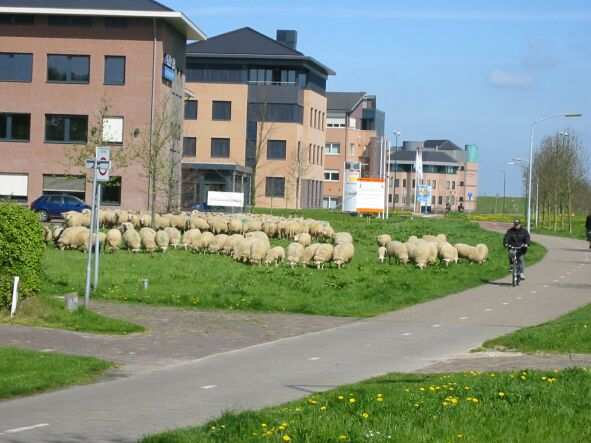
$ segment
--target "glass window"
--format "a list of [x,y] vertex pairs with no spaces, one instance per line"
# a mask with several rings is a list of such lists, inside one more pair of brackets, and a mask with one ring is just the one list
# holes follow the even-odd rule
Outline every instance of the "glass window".
[[185,100],[184,119],[187,120],[195,120],[197,119],[198,111],[198,102],[195,100],[187,100],[186,102]]
[[76,83],[89,83],[90,56],[57,55],[48,55],[48,72],[47,79],[51,82]]
[[121,197],[122,181],[121,177],[114,177],[112,176],[108,182],[102,184],[101,203],[105,205],[121,205]]
[[32,54],[18,53],[0,53],[0,81],[31,82],[32,80],[32,70],[33,58]]
[[231,101],[212,101],[212,120],[231,120]]
[[34,16],[27,14],[0,14],[0,24],[7,25],[27,25],[34,24]]
[[265,193],[266,197],[284,197],[285,193],[285,177],[266,177],[266,186]]
[[407,180],[405,179],[403,179],[403,188],[406,188],[407,186]]
[[339,171],[329,170],[325,170],[324,173],[324,179],[327,181],[339,181],[340,176]]
[[443,204],[443,196],[439,196],[438,199],[438,204],[441,205]]
[[324,153],[330,155],[335,155],[340,154],[340,144],[338,143],[326,143],[325,146]]
[[105,56],[105,62],[104,83],[107,85],[121,85],[125,84],[125,74],[126,58],[123,56]]
[[71,26],[88,27],[92,26],[93,18],[89,16],[78,16],[56,15],[49,15],[48,18],[48,25],[53,26]]
[[455,190],[456,186],[456,182],[454,181],[452,181],[452,190]]
[[460,187],[464,187],[464,181],[460,181],[459,185]]
[[7,141],[30,141],[30,114],[0,114],[0,140]]
[[184,137],[183,140],[183,156],[186,157],[196,157],[196,141],[197,141],[196,137]]
[[400,183],[400,179],[395,179],[394,183],[394,187],[397,188],[399,187]]
[[267,159],[274,160],[286,160],[286,140],[269,140],[267,143]]
[[229,158],[230,154],[230,138],[211,138],[211,157],[216,158]]
[[87,143],[88,123],[88,116],[74,116],[52,115],[46,115],[46,123],[45,138],[46,142],[77,143]]
[[126,17],[105,17],[104,20],[105,27],[112,28],[127,28],[128,26],[128,21]]

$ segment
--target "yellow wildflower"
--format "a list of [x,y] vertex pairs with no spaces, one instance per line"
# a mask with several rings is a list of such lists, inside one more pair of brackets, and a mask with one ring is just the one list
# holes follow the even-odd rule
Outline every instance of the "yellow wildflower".
[[354,398],[350,398],[349,400],[349,404],[350,403],[352,404],[356,402],[356,399]]
[[282,440],[286,442],[290,442],[291,440],[290,436],[286,434],[284,436],[283,434]]
[[322,411],[324,411],[328,408],[325,406],[321,406],[320,409]]
[[369,416],[370,415],[366,412],[363,412],[362,415],[363,418],[367,419]]
[[338,439],[342,441],[346,440],[348,439],[347,435],[342,434],[340,435],[339,435]]
[[503,392],[499,392],[498,395],[499,397],[504,398],[506,394]]
[[344,396],[343,395],[339,395],[338,398],[340,400],[344,400]]

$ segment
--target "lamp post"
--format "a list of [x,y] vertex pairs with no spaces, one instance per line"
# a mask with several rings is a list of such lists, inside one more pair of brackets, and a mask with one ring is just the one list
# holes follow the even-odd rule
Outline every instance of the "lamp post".
[[505,214],[505,210],[506,194],[506,169],[504,169],[502,170],[503,176],[503,196],[502,209],[502,213]]
[[[527,173],[528,165],[528,161],[524,159],[518,158],[513,158],[511,161],[507,162],[507,165],[512,166],[517,166],[523,169],[522,173],[525,174]],[[527,214],[527,207],[526,209],[526,216]]]
[[527,223],[527,230],[531,233],[531,214],[532,192],[532,169],[533,161],[534,139],[534,135],[535,127],[537,124],[550,119],[562,117],[567,118],[575,118],[583,116],[581,113],[562,113],[560,114],[555,114],[544,117],[534,121],[531,125],[530,132],[530,145],[529,160],[528,183]]
[[397,167],[397,160],[398,142],[398,138],[401,134],[399,130],[398,130],[393,131],[393,132],[395,139],[395,148],[394,169],[394,180],[393,201],[393,210],[395,211],[396,207],[397,185],[396,181]]

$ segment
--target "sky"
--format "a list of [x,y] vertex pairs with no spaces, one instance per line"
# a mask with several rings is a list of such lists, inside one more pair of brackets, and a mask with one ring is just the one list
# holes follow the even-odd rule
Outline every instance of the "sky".
[[507,174],[507,195],[521,195],[523,191],[520,168],[506,164],[514,158],[528,158],[530,128],[537,119],[550,115],[571,112],[583,113],[583,117],[574,119],[552,118],[535,126],[535,144],[539,144],[542,137],[566,129],[578,133],[588,154],[591,150],[591,0],[497,0],[493,1],[471,0],[375,0],[360,1],[338,0],[258,1],[162,0],[169,6],[182,11],[210,37],[245,26],[249,26],[273,38],[277,29],[294,29],[298,31],[298,49],[331,67],[337,74],[329,79],[327,88],[331,91],[363,91],[377,96],[378,107],[386,112],[387,131],[400,130],[402,140],[449,139],[459,145],[476,144],[480,151],[480,193],[487,195],[503,194],[503,170]]

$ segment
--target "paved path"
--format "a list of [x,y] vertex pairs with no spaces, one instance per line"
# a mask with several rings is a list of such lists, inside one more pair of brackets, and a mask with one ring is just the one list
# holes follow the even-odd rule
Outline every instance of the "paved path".
[[1,431],[32,426],[44,426],[16,433],[0,434],[0,440],[11,442],[133,442],[142,435],[176,427],[201,423],[229,409],[257,408],[299,398],[309,393],[395,371],[416,371],[453,358],[479,346],[485,340],[531,325],[546,321],[591,302],[591,255],[585,242],[563,238],[537,237],[550,250],[545,261],[527,270],[528,280],[518,288],[511,288],[507,279],[389,314],[323,331],[290,338],[211,356],[191,362],[122,379],[0,403]]
[[115,376],[136,374],[190,361],[213,354],[225,352],[279,339],[334,327],[352,322],[356,319],[303,315],[244,313],[231,312],[187,310],[175,308],[157,307],[135,304],[125,304],[102,302],[93,302],[93,309],[108,316],[119,318],[143,325],[148,329],[145,333],[122,336],[107,336],[51,329],[6,325],[0,325],[0,344],[23,347],[39,350],[94,356],[114,362],[122,366],[115,372],[111,371],[109,375]]

